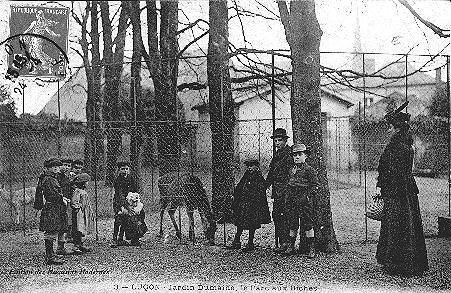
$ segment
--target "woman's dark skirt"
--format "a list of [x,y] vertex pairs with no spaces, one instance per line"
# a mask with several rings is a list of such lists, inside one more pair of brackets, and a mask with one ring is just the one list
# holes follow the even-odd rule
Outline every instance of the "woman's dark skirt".
[[384,198],[383,220],[381,222],[381,227],[379,240],[376,255],[377,262],[392,272],[410,275],[419,275],[428,270],[428,262],[418,198],[415,194],[409,197],[398,197]]

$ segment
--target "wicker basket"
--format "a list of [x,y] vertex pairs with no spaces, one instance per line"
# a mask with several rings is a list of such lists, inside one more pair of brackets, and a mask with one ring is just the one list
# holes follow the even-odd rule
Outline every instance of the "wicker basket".
[[381,221],[382,220],[383,212],[384,202],[382,198],[378,198],[380,199],[375,199],[372,204],[368,206],[367,212],[365,213],[366,217],[377,221]]

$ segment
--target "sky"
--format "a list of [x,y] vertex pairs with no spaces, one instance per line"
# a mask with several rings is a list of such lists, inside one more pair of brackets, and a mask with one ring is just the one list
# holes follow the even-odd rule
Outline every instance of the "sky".
[[[356,39],[357,31],[360,38],[360,50],[364,52],[397,53],[403,54],[414,48],[410,53],[417,54],[436,54],[446,47],[442,54],[451,54],[450,39],[439,38],[411,15],[406,8],[394,0],[316,0],[316,12],[323,34],[320,48],[322,52],[356,52]],[[276,49],[288,49],[282,24],[277,20],[270,20],[260,17],[242,17],[243,28],[237,16],[229,24],[230,41],[238,47],[246,47],[265,50]],[[410,4],[426,19],[445,29],[451,29],[451,1],[445,0],[409,0]],[[51,96],[55,93],[57,86],[56,82],[46,84],[38,87],[33,80],[25,79],[27,86],[25,93],[25,112],[35,114],[41,110]],[[202,1],[180,0],[180,8],[185,12],[179,14],[179,19],[183,22],[187,22],[187,18],[192,21],[199,18],[208,19],[208,1]],[[238,5],[253,12],[263,14],[267,17],[275,17],[278,13],[276,2],[271,0],[237,0]],[[38,5],[46,2],[44,1],[1,1],[0,6],[0,42],[9,36],[9,13],[11,4],[23,4]],[[322,62],[335,67],[346,66],[349,62],[351,54],[338,54],[328,53],[322,55]],[[73,67],[81,66],[81,60],[71,49],[68,53],[70,61],[69,65]],[[80,35],[80,28],[72,21],[70,25],[70,40]],[[376,67],[381,66],[394,56],[378,56]],[[22,99],[19,94],[14,95],[18,109],[18,113],[22,113]],[[0,66],[0,81],[4,83],[3,77],[7,69],[4,62]],[[181,48],[189,41],[189,37],[187,33],[179,39]],[[208,36],[198,42],[202,48],[207,49]],[[6,60],[6,52],[0,47],[0,60]],[[70,2],[60,1],[61,5],[70,5]],[[76,3],[77,10],[83,4]],[[243,30],[246,37],[246,43],[244,43]],[[438,63],[431,66],[438,66],[443,65]],[[229,0],[229,6],[234,3]],[[142,19],[146,18],[143,12]]]

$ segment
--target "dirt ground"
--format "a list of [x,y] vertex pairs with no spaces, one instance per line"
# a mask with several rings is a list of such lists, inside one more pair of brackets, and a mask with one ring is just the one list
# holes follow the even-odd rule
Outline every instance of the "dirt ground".
[[[195,244],[187,242],[187,220],[185,214],[181,213],[184,238],[182,243],[174,237],[175,233],[166,214],[164,224],[165,234],[163,238],[157,238],[159,223],[158,212],[148,212],[145,219],[150,231],[144,236],[142,248],[130,247],[110,248],[112,219],[104,219],[98,221],[98,240],[93,234],[87,237],[86,243],[93,248],[93,252],[80,256],[66,256],[66,265],[50,267],[43,264],[43,235],[36,230],[27,231],[25,237],[22,231],[0,233],[0,292],[186,292],[190,291],[211,292],[410,292],[451,291],[451,239],[435,238],[437,231],[437,216],[447,214],[448,184],[446,180],[417,178],[420,188],[419,196],[427,245],[430,270],[422,277],[407,278],[387,276],[375,262],[375,254],[380,223],[364,218],[365,189],[356,185],[360,178],[355,174],[349,177],[349,182],[340,186],[331,186],[331,205],[335,231],[341,246],[341,254],[321,254],[313,261],[299,255],[284,257],[272,252],[274,230],[271,223],[256,232],[255,242],[258,246],[257,250],[248,254],[225,250],[222,244],[231,242],[235,229],[232,225],[220,225],[216,234],[216,247],[202,245],[199,218],[196,214],[196,232],[198,240]],[[111,205],[108,191],[99,194],[99,210],[107,212]],[[366,186],[374,186],[374,174],[369,174]],[[367,203],[373,190],[367,189]],[[243,245],[247,240],[246,232],[242,239]]]
[[[101,220],[99,224],[99,240],[89,236],[86,243],[93,248],[93,252],[79,256],[64,256],[67,261],[64,265],[50,267],[43,264],[43,245],[42,234],[35,230],[28,231],[24,237],[22,231],[2,233],[0,241],[0,292],[186,292],[190,291],[209,292],[406,292],[425,292],[451,290],[451,239],[430,238],[426,240],[430,265],[430,270],[422,277],[405,278],[386,275],[376,263],[374,258],[376,247],[376,241],[350,242],[341,245],[341,254],[320,254],[316,259],[310,260],[301,255],[283,256],[273,253],[271,249],[272,235],[271,225],[267,225],[258,231],[256,237],[257,248],[254,252],[246,253],[225,250],[222,245],[225,230],[228,243],[233,235],[234,229],[233,225],[220,226],[216,235],[217,246],[209,247],[201,243],[201,232],[197,231],[198,241],[194,244],[186,241],[186,232],[182,243],[174,237],[174,232],[165,224],[165,237],[157,238],[157,225],[152,226],[143,239],[142,248],[132,247],[109,248],[112,220]],[[148,215],[147,221],[156,221],[158,215]]]

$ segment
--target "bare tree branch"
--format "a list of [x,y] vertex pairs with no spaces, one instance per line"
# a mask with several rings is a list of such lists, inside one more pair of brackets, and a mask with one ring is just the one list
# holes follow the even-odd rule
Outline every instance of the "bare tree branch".
[[415,10],[407,1],[408,0],[397,0],[410,11],[413,16],[419,20],[436,34],[443,38],[447,38],[450,37],[449,29],[443,29],[421,17]]
[[179,52],[177,56],[179,59],[183,54],[192,44],[196,43],[198,43],[196,42],[205,36],[209,33],[209,30],[207,30],[207,31],[196,37],[192,40],[181,50]]
[[177,32],[177,35],[179,35],[183,33],[187,30],[192,28],[197,25],[201,22],[206,24],[209,25],[209,22],[204,20],[205,19],[197,19],[197,20],[189,24],[189,25],[182,29]]
[[278,0],[277,2],[280,13],[280,18],[285,30],[286,38],[289,44],[291,44],[292,40],[292,35],[290,21],[290,15],[287,6],[286,2],[283,0]]

